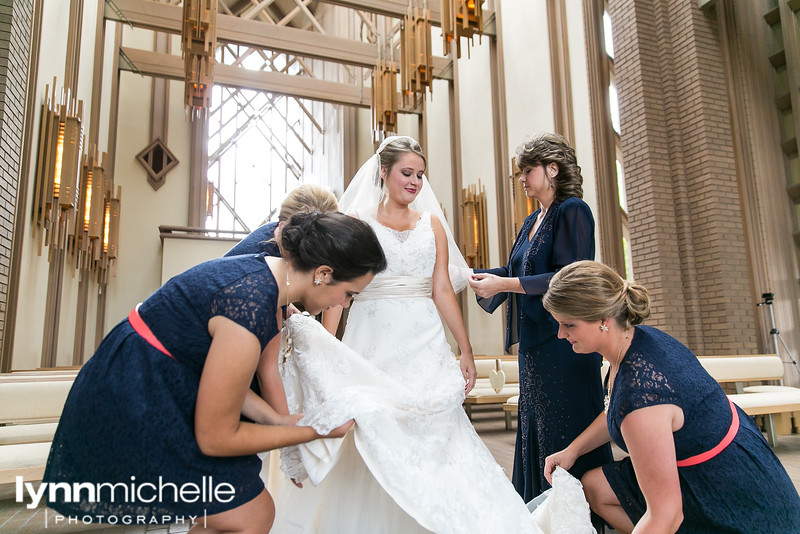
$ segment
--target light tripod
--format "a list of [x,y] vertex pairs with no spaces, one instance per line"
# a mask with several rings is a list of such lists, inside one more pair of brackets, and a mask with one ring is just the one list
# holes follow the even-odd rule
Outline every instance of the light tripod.
[[770,333],[775,354],[780,356],[779,347],[779,343],[783,346],[784,350],[794,366],[800,373],[800,367],[783,339],[781,336],[780,332],[776,327],[773,309],[774,293],[762,293],[762,301],[756,305],[759,307],[766,304],[769,314],[771,328]]

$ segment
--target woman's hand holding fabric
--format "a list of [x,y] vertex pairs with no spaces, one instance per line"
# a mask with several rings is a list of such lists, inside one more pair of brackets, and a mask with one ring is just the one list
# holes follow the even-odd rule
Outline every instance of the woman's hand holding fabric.
[[334,429],[329,433],[325,435],[321,434],[318,434],[320,438],[340,438],[345,436],[354,423],[354,419],[350,419],[349,421],[338,427]]
[[545,478],[552,486],[552,474],[557,467],[560,467],[568,471],[574,464],[578,456],[568,447],[560,451],[546,457],[544,469]]
[[504,283],[505,279],[490,273],[473,273],[469,280],[469,285],[478,297],[486,298],[490,298],[497,294],[508,290],[504,288]]

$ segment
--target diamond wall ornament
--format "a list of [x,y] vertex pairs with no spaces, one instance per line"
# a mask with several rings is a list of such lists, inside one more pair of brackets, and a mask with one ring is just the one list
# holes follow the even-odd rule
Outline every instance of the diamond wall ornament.
[[167,148],[160,138],[156,138],[143,150],[135,157],[148,173],[148,182],[154,190],[158,190],[165,182],[165,177],[168,172],[179,163],[179,162],[172,152]]

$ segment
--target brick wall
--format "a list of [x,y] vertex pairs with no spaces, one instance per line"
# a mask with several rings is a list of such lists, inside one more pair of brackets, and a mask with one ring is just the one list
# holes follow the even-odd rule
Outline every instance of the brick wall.
[[25,110],[26,85],[30,31],[33,5],[32,0],[0,0],[0,347],[3,342],[2,338],[5,322],[12,240],[18,188],[23,125]]
[[634,277],[651,291],[654,315],[647,323],[666,330],[700,354],[758,351],[757,325],[753,321],[753,294],[744,234],[723,65],[714,17],[700,11],[695,0],[609,0],[609,10],[613,23],[617,87],[619,96],[622,146],[627,186]]

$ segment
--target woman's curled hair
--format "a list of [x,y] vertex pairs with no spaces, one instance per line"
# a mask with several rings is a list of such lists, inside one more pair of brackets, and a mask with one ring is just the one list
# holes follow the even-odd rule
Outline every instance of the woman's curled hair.
[[280,234],[281,247],[292,267],[301,272],[308,272],[321,265],[327,265],[333,269],[333,278],[337,281],[349,281],[370,273],[375,274],[385,270],[387,264],[384,253],[372,228],[366,223],[358,219],[336,212],[324,213],[315,211],[308,213],[298,213],[290,217]]
[[571,197],[583,198],[581,167],[578,164],[575,150],[563,136],[553,133],[542,133],[524,143],[516,148],[516,166],[521,171],[528,166],[535,167],[541,165],[546,167],[551,163],[555,163],[558,167],[558,173],[553,180],[555,188],[555,198],[558,202],[562,202]]

